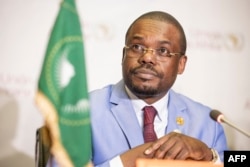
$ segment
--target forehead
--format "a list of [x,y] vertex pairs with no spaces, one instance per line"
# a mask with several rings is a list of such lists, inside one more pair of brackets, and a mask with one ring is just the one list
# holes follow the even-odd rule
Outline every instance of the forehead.
[[137,20],[131,27],[128,32],[126,40],[126,42],[129,42],[134,39],[148,40],[157,41],[168,41],[172,43],[175,43],[180,40],[179,39],[180,34],[178,30],[173,24],[166,22],[157,20],[147,19],[140,19],[142,20]]

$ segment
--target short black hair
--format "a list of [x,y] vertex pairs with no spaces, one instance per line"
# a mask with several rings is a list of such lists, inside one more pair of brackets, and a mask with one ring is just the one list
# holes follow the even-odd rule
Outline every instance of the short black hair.
[[137,18],[130,26],[127,31],[126,33],[125,40],[126,43],[127,39],[127,38],[130,31],[133,25],[139,20],[145,19],[149,19],[161,21],[165,22],[169,24],[171,24],[176,27],[180,34],[180,43],[181,53],[184,54],[185,54],[187,45],[185,33],[181,25],[177,20],[176,18],[175,18],[171,15],[165,12],[159,11],[153,11],[146,13]]

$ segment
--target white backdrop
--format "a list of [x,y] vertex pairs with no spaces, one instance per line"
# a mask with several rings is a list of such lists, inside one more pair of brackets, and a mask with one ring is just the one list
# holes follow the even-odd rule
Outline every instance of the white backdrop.
[[[141,14],[153,10],[162,10],[170,13],[178,19],[186,32],[188,43],[188,63],[185,73],[179,76],[175,85],[174,89],[198,101],[211,107],[222,111],[229,120],[250,133],[250,79],[249,75],[250,69],[250,0],[244,0],[171,0],[119,0],[93,1],[77,0],[77,5],[81,20],[84,36],[89,90],[100,88],[110,83],[116,83],[121,77],[121,66],[122,48],[124,44],[124,35],[131,22]],[[34,97],[41,68],[51,29],[54,23],[59,7],[60,0],[0,0],[0,128],[0,164],[11,162],[13,158],[17,159],[22,157],[22,161],[29,161],[33,165],[35,137],[35,130],[44,123],[41,115],[34,103]],[[225,125],[226,133],[230,149],[237,150],[250,150],[250,139]]]

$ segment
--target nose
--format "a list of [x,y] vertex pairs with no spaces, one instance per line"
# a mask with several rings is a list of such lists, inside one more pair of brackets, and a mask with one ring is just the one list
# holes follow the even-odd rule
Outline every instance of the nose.
[[144,53],[140,58],[140,62],[143,63],[148,63],[155,64],[156,60],[155,50],[154,52],[154,50],[149,48],[148,50],[147,48],[144,52]]

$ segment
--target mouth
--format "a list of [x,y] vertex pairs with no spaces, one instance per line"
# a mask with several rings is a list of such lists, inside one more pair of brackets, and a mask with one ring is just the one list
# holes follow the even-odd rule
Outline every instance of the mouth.
[[151,80],[157,77],[158,77],[157,73],[151,70],[143,68],[139,68],[141,69],[137,69],[134,71],[134,75],[139,78],[143,80]]

